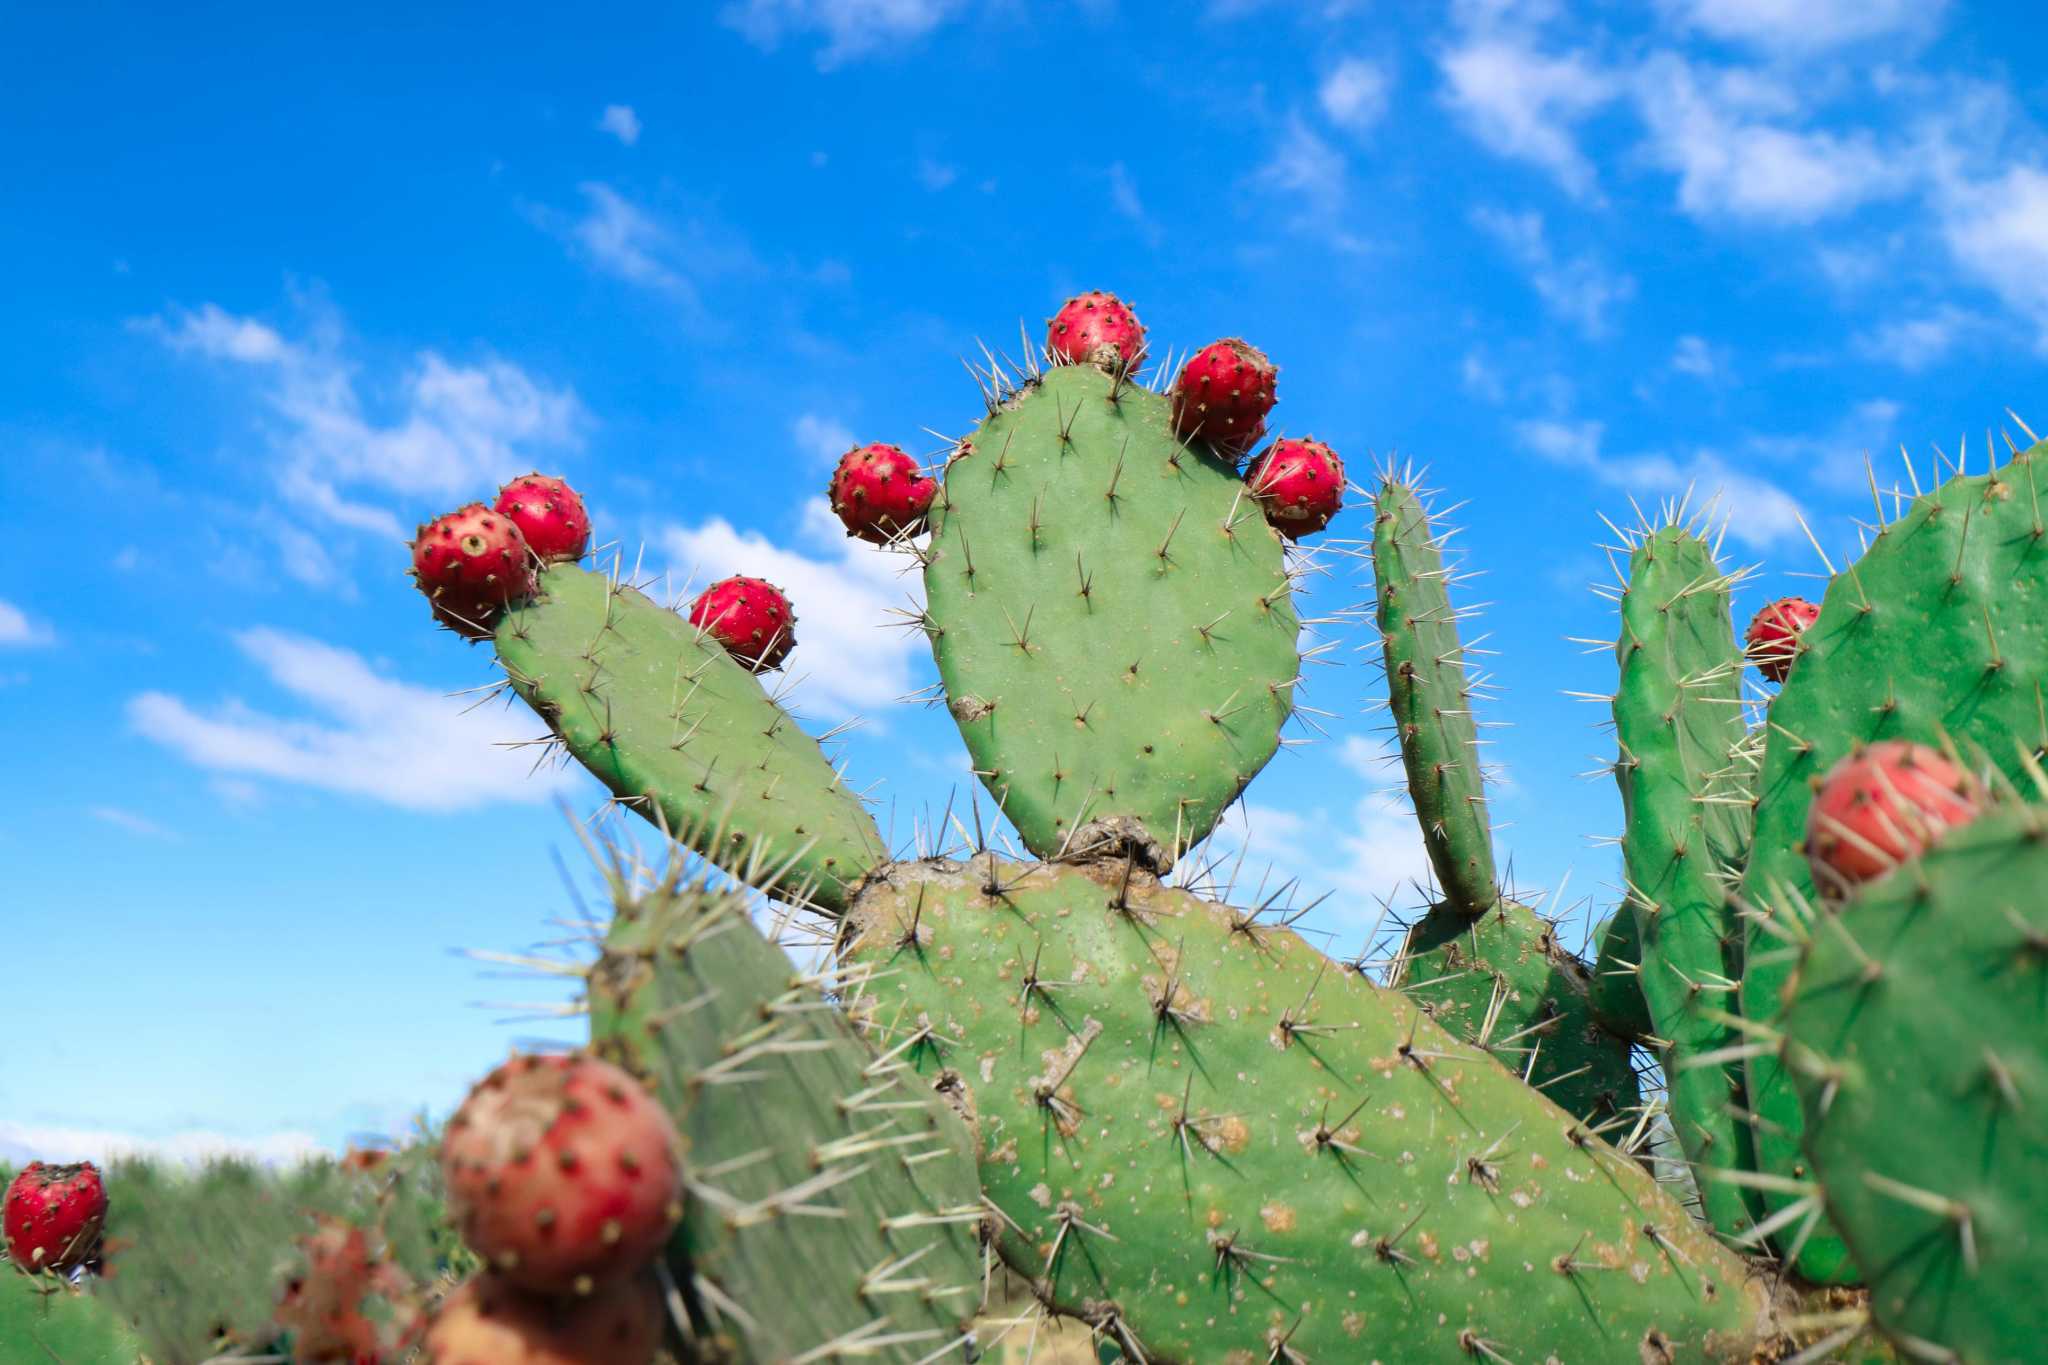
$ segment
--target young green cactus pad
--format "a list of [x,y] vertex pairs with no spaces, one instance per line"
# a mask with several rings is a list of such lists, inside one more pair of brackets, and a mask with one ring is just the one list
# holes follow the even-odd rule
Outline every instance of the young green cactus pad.
[[657,877],[617,862],[610,868],[615,916],[588,985],[594,1050],[636,1074],[666,1104],[686,1142],[687,1213],[668,1255],[695,1333],[709,1342],[708,1360],[758,1362],[856,1358],[907,1362],[938,1361],[963,1343],[983,1290],[982,1209],[963,1125],[898,1058],[877,1059],[833,1003],[754,927],[743,892],[714,888],[673,862]]
[[1599,943],[1589,988],[1589,1004],[1597,1024],[1614,1035],[1636,1043],[1655,1032],[1639,982],[1641,953],[1639,930],[1633,908],[1625,904],[1596,927],[1593,937]]
[[1184,446],[1170,430],[1167,398],[1090,365],[1055,366],[1000,401],[948,464],[925,558],[925,618],[948,702],[980,777],[1035,854],[1128,847],[1160,871],[1209,832],[1220,814],[1275,752],[1296,681],[1298,627],[1283,550],[1232,466],[1199,441]]
[[1605,1031],[1592,1016],[1590,970],[1557,941],[1553,925],[1527,906],[1505,899],[1476,920],[1447,905],[1438,905],[1410,928],[1387,983],[1422,1004],[1434,1021],[1458,1038],[1482,1048],[1596,1132],[1625,1128],[1635,1120],[1640,1095],[1629,1042]]
[[[2048,527],[2041,510],[2048,445],[2041,443],[1982,475],[1958,475],[1918,498],[1879,531],[1860,559],[1831,580],[1818,619],[1801,637],[1802,649],[1770,711],[1770,735],[1759,781],[1754,848],[1740,892],[1747,905],[1766,907],[1813,894],[1803,844],[1814,786],[1840,759],[1860,746],[1891,738],[1935,744],[1944,735],[2014,777],[2024,757],[2048,745],[2043,696],[2048,665]],[[1765,1053],[1748,1061],[1748,1105],[1759,1116],[1755,1146],[1761,1171],[1792,1178],[1803,1161],[1801,1105],[1776,1056]],[[1773,1016],[1794,961],[1774,937],[1753,926],[1741,990],[1742,1014],[1759,1021]],[[1822,1259],[1827,1241],[1801,1258],[1800,1271],[1816,1279],[1839,1277],[1845,1267]],[[1769,1195],[1772,1204],[1785,1207],[1790,1197]]]
[[67,1365],[133,1365],[142,1358],[143,1346],[109,1302],[87,1287],[74,1287],[55,1274],[29,1275],[8,1264],[0,1264],[0,1359],[25,1362],[52,1361]]
[[2048,991],[2043,990],[2048,944],[2048,810],[2018,805],[1949,832],[1916,862],[1866,887],[1840,911],[1794,928],[1807,942],[1781,1019],[1782,1060],[1802,1103],[1813,1188],[1868,1276],[1873,1318],[1912,1359],[2010,1365],[2040,1360],[2048,1337],[2048,1232],[2041,1219],[2048,1202]]
[[542,717],[569,751],[625,803],[669,830],[720,830],[717,843],[700,842],[699,850],[724,867],[745,865],[756,845],[769,845],[789,857],[778,890],[786,896],[807,895],[828,911],[843,905],[849,887],[884,857],[879,831],[858,798],[843,786],[817,745],[763,689],[759,681],[707,635],[625,583],[565,563],[544,568],[538,595],[507,608],[497,627],[495,646],[512,686]]
[[1050,1306],[1093,1322],[1135,1360],[1206,1362],[1495,1360],[1601,1362],[1745,1359],[1771,1315],[1764,1284],[1693,1222],[1644,1170],[1479,1051],[1438,1029],[1415,1003],[1325,958],[1292,932],[1162,886],[1128,862],[1024,868],[983,859],[899,865],[864,889],[848,916],[847,964],[872,970],[861,1009],[881,1047],[926,1069],[973,1119],[984,1194],[1001,1211],[1000,1252]]
[[1376,496],[1372,556],[1390,712],[1408,779],[1407,790],[1421,825],[1425,846],[1447,903],[1468,917],[1483,914],[1499,897],[1472,707],[1474,682],[1467,674],[1441,552],[1442,538],[1434,534],[1416,487],[1389,474],[1383,476]]
[[1741,659],[1730,617],[1730,583],[1705,543],[1683,526],[1667,525],[1634,534],[1616,644],[1620,675],[1612,706],[1619,753],[1614,769],[1627,819],[1622,848],[1629,896],[1622,912],[1635,916],[1641,956],[1638,979],[1663,1049],[1670,1113],[1682,1149],[1695,1170],[1708,1222],[1726,1238],[1742,1235],[1755,1224],[1751,1190],[1710,1176],[1715,1169],[1749,1169],[1750,1133],[1733,1111],[1741,1092],[1726,1065],[1697,1062],[1741,1042],[1726,1022],[1740,971],[1731,955],[1740,938],[1728,886],[1741,861],[1749,806],[1733,775],[1734,751],[1747,735],[1740,705]]

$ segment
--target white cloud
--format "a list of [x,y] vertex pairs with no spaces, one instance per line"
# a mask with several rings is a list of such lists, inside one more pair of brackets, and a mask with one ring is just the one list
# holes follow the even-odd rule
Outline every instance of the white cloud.
[[1670,364],[1674,371],[1710,381],[1728,375],[1728,361],[1724,350],[1713,345],[1700,336],[1688,334],[1678,338]]
[[[413,499],[461,497],[534,467],[537,452],[577,447],[586,415],[573,391],[541,384],[515,364],[491,358],[478,365],[457,365],[435,351],[423,351],[396,384],[388,423],[367,416],[355,365],[340,353],[331,323],[321,322],[306,341],[288,341],[269,326],[207,306],[141,323],[176,351],[246,366],[259,380],[262,402],[275,422],[269,433],[275,449],[273,476],[281,494],[332,521],[390,539],[405,536],[400,518],[381,504],[358,501],[343,490],[356,487]],[[325,573],[286,546],[286,566],[302,578]]]
[[1940,172],[1935,193],[1944,241],[1960,268],[2040,329],[2040,347],[2048,351],[2048,171],[2029,165],[2015,165],[1992,180],[1971,181],[1944,167]]
[[1354,133],[1365,133],[1380,121],[1389,106],[1392,80],[1384,65],[1367,59],[1350,57],[1339,62],[1322,81],[1318,90],[1318,100],[1325,114],[1333,124]]
[[959,0],[736,0],[721,11],[720,20],[759,47],[773,51],[787,37],[806,34],[822,35],[826,43],[815,59],[819,69],[828,70],[860,57],[894,50],[932,31],[959,7]]
[[1628,275],[1612,273],[1589,253],[1560,261],[1549,245],[1541,215],[1531,211],[1515,215],[1483,207],[1474,211],[1473,221],[1500,242],[1514,260],[1523,267],[1545,306],[1556,316],[1578,325],[1588,337],[1597,337],[1609,331],[1609,311],[1633,296],[1636,282]]
[[821,463],[833,463],[859,443],[850,428],[840,421],[813,413],[804,413],[792,424],[792,434],[797,446],[803,453]]
[[1794,94],[1748,72],[1702,72],[1669,53],[1645,62],[1634,83],[1637,104],[1648,133],[1648,154],[1655,163],[1679,176],[1678,199],[1681,209],[1698,218],[1746,220],[1779,225],[1807,225],[1907,187],[1898,162],[1884,153],[1866,132],[1797,131],[1763,121],[1796,107]]
[[1466,353],[1461,362],[1461,382],[1467,391],[1488,402],[1499,403],[1505,399],[1505,389],[1498,371],[1481,352],[1474,350]]
[[839,716],[874,710],[915,689],[913,662],[927,650],[923,634],[903,628],[891,608],[915,611],[922,603],[922,583],[912,559],[849,538],[823,498],[806,502],[798,538],[807,549],[781,547],[755,531],[741,531],[720,517],[692,526],[673,524],[662,528],[652,541],[670,565],[670,579],[694,595],[712,582],[736,574],[768,579],[788,595],[796,616],[796,645],[784,668],[788,677],[801,679],[792,694],[798,707]]
[[0,1120],[0,1160],[24,1164],[35,1159],[48,1162],[91,1161],[102,1166],[121,1156],[143,1156],[186,1165],[197,1165],[214,1156],[240,1156],[271,1165],[285,1165],[332,1152],[308,1133],[289,1130],[245,1138],[207,1130],[185,1130],[152,1138],[116,1130],[29,1124]]
[[545,768],[530,779],[534,752],[497,746],[544,733],[544,724],[522,708],[472,707],[475,697],[453,697],[385,675],[356,653],[299,635],[256,627],[236,634],[234,644],[314,718],[268,714],[229,697],[202,711],[167,693],[148,691],[131,698],[126,711],[132,729],[205,769],[358,796],[406,809],[437,812],[470,809],[498,802],[540,802],[566,783],[568,774]]
[[160,839],[176,839],[174,833],[156,821],[137,813],[122,808],[109,806],[93,806],[86,812],[94,819],[131,833],[146,837]]
[[1292,205],[1291,227],[1322,237],[1343,249],[1356,250],[1363,246],[1362,240],[1350,232],[1344,220],[1349,196],[1347,165],[1343,155],[1297,116],[1293,116],[1269,161],[1254,174],[1256,183]]
[[667,261],[674,255],[674,245],[666,229],[638,206],[603,183],[587,182],[578,187],[590,203],[587,212],[570,227],[570,235],[600,269],[636,284],[684,295],[694,300],[695,290]]
[[625,105],[607,105],[596,125],[597,129],[617,138],[624,146],[636,145],[642,130],[642,124],[633,108]]
[[1720,515],[1729,517],[1728,534],[1747,544],[1761,548],[1801,538],[1798,501],[1766,479],[1730,467],[1714,452],[1702,450],[1682,460],[1656,452],[1617,457],[1603,454],[1604,423],[1590,420],[1531,419],[1516,424],[1517,435],[1527,449],[1552,463],[1592,475],[1597,481],[1640,500],[1648,496],[1682,497],[1690,493],[1690,506],[1696,510],[1715,502]]
[[1163,231],[1148,215],[1127,168],[1122,161],[1111,164],[1108,172],[1111,205],[1119,214],[1133,223],[1147,242],[1156,247],[1163,239]]
[[0,647],[28,647],[45,645],[52,642],[54,635],[47,627],[31,620],[23,610],[4,599],[0,599]]
[[1854,340],[1855,349],[1865,357],[1894,365],[1908,372],[1920,371],[1942,360],[1981,321],[1972,314],[1951,304],[1921,316],[1886,321],[1858,335]]
[[1590,196],[1596,189],[1594,168],[1577,145],[1575,127],[1620,93],[1611,75],[1582,53],[1548,55],[1538,52],[1523,34],[1481,30],[1438,55],[1446,85],[1443,98],[1476,139],[1498,155],[1532,163],[1552,174],[1572,195]]
[[1771,53],[1810,54],[1924,25],[1938,17],[1946,0],[1667,0],[1664,9],[1680,24],[1719,38],[1744,42]]
[[915,172],[919,182],[927,191],[938,192],[950,186],[958,178],[958,168],[929,157],[920,157]]

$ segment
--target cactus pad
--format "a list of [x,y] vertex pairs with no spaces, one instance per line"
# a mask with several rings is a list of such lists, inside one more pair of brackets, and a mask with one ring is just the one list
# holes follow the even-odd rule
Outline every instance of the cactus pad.
[[1129,848],[1160,871],[1201,838],[1276,750],[1280,728],[1291,712],[1299,633],[1281,544],[1231,466],[1199,441],[1185,446],[1171,432],[1166,398],[1089,365],[1056,366],[997,405],[949,463],[926,557],[927,628],[950,706],[978,774],[1033,852],[1048,857],[1067,850]]

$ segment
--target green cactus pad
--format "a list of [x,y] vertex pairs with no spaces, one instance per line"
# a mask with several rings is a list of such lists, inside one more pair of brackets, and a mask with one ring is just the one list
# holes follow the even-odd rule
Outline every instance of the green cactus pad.
[[981,779],[1035,854],[1130,847],[1160,871],[1210,831],[1220,814],[1276,751],[1280,728],[1291,712],[1299,633],[1281,544],[1231,466],[1200,443],[1185,447],[1170,432],[1167,398],[1088,366],[1059,366],[1001,403],[949,462],[926,557],[927,628],[952,712]]
[[843,1016],[751,922],[744,894],[710,887],[673,864],[659,879],[639,880],[613,869],[614,918],[588,989],[594,1051],[637,1074],[668,1107],[687,1143],[687,1211],[668,1257],[698,1333],[719,1345],[705,1358],[733,1362],[859,1359],[911,1362],[945,1359],[976,1313],[983,1292],[982,1217],[968,1137],[959,1120],[899,1061],[877,1059]]
[[848,916],[850,959],[876,972],[862,1007],[879,1044],[916,1060],[973,1116],[984,1193],[1002,1212],[1000,1252],[1055,1308],[1091,1321],[1136,1359],[1185,1362],[1352,1361],[1743,1359],[1768,1311],[1764,1287],[1637,1166],[1476,1049],[1454,1040],[1400,993],[1378,989],[1285,930],[1161,886],[1125,865],[1021,868],[989,860],[898,866],[866,888]]
[[1997,811],[1948,834],[1916,863],[1862,889],[1838,914],[1813,921],[1788,1008],[1780,1018],[1784,1061],[1807,1118],[1802,1143],[1833,1221],[1868,1277],[1871,1313],[1914,1359],[2010,1365],[2041,1360],[2048,1337],[2048,1230],[2041,1217],[2048,1200],[2048,948],[2048,811],[2023,807]]
[[[2023,758],[2048,744],[2042,688],[2048,676],[2048,525],[2043,521],[2048,443],[2023,451],[1992,473],[1955,477],[1919,498],[1877,534],[1859,561],[1833,578],[1784,686],[1772,705],[1755,822],[1755,850],[1741,888],[1744,902],[1762,908],[1813,895],[1803,847],[1811,791],[1836,762],[1859,746],[1890,738],[1937,744],[1943,734],[2015,778]],[[1790,1177],[1803,1162],[1801,1105],[1776,1057],[1767,1053],[1748,1061],[1748,1104],[1762,1120],[1756,1139],[1758,1164],[1764,1172]],[[1769,934],[1752,928],[1741,994],[1745,1016],[1766,1020],[1775,1013],[1795,958]],[[1801,1258],[1800,1271],[1817,1280],[1840,1279],[1852,1272],[1830,1237]]]
[[512,685],[547,723],[571,753],[625,803],[671,832],[690,831],[696,848],[724,868],[746,865],[760,845],[789,860],[779,891],[786,896],[807,895],[826,911],[842,907],[851,887],[885,856],[879,831],[858,798],[844,787],[815,742],[767,695],[758,679],[682,617],[602,574],[559,563],[542,572],[540,595],[508,608],[496,629],[496,649]]
[[34,1365],[38,1362],[56,1362],[60,1365],[136,1365],[145,1347],[106,1300],[89,1289],[72,1287],[56,1276],[23,1274],[0,1256],[0,1360]]
[[1625,905],[1598,925],[1593,936],[1599,945],[1589,988],[1589,1001],[1596,1022],[1613,1035],[1636,1043],[1655,1031],[1639,980],[1641,954],[1639,929],[1633,908]]
[[1747,794],[1733,785],[1732,754],[1747,733],[1740,704],[1741,660],[1731,625],[1729,583],[1706,544],[1683,527],[1666,526],[1640,534],[1632,550],[1616,645],[1620,674],[1612,708],[1620,754],[1615,769],[1627,823],[1622,848],[1629,895],[1623,911],[1635,916],[1641,956],[1638,980],[1654,1024],[1668,1080],[1668,1106],[1681,1148],[1695,1172],[1707,1221],[1724,1237],[1741,1236],[1756,1223],[1752,1190],[1714,1177],[1713,1171],[1751,1169],[1749,1127],[1735,1116],[1742,1095],[1732,1067],[1696,1061],[1742,1043],[1724,1019],[1734,1012],[1737,970],[1730,955],[1741,934],[1729,896],[1732,869],[1741,865]]
[[1432,1018],[1454,1036],[1484,1049],[1594,1131],[1625,1129],[1641,1099],[1628,1042],[1605,1031],[1594,1019],[1590,1000],[1591,972],[1556,940],[1553,926],[1526,906],[1503,898],[1494,909],[1473,920],[1456,907],[1439,905],[1410,929],[1388,984],[1421,1003]]
[[1445,901],[1469,917],[1482,914],[1499,899],[1490,828],[1481,775],[1472,690],[1448,592],[1440,546],[1415,488],[1390,476],[1383,478],[1376,497],[1372,557],[1390,711],[1408,780],[1407,786]]

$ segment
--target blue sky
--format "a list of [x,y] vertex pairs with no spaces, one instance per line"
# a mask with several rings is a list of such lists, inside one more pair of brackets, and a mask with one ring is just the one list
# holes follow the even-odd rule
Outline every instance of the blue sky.
[[[958,358],[1096,286],[1133,299],[1161,351],[1243,334],[1282,365],[1277,422],[1332,442],[1362,478],[1377,455],[1426,461],[1459,512],[1499,684],[1496,814],[1519,881],[1610,902],[1617,807],[1592,709],[1563,693],[1604,690],[1611,666],[1566,639],[1602,635],[1600,522],[1687,488],[1727,493],[1730,558],[1764,566],[1737,607],[1819,585],[1799,514],[1839,559],[1869,508],[1862,453],[1894,484],[1903,442],[1921,469],[2029,409],[2048,344],[2048,94],[2015,58],[2040,46],[2036,6],[1868,0],[1137,5],[975,0],[742,0],[615,11],[572,27],[557,7],[208,7],[50,6],[0,20],[0,144],[5,150],[0,349],[0,694],[11,796],[0,837],[10,1027],[0,1045],[0,1157],[94,1155],[124,1140],[184,1153],[229,1144],[281,1155],[447,1108],[517,1038],[575,1036],[575,1024],[506,1026],[475,1001],[561,998],[536,983],[492,980],[453,948],[514,950],[565,935],[554,853],[581,861],[556,800],[590,811],[597,788],[494,745],[539,733],[532,718],[444,696],[491,680],[487,655],[435,630],[402,573],[411,526],[534,466],[574,480],[607,538],[682,580],[760,573],[791,589],[800,616],[796,699],[816,728],[867,715],[843,752],[900,837],[965,774],[945,715],[892,704],[935,676],[912,639],[879,626],[916,588],[895,560],[839,537],[821,499],[831,460],[857,437],[935,454],[977,411]],[[1385,795],[1366,634],[1343,630],[1308,699],[1334,714],[1327,742],[1284,752],[1249,792],[1250,859],[1332,894],[1312,923],[1353,952],[1386,896],[1423,866],[1409,818]],[[1344,607],[1368,587],[1339,559],[1312,605]]]

